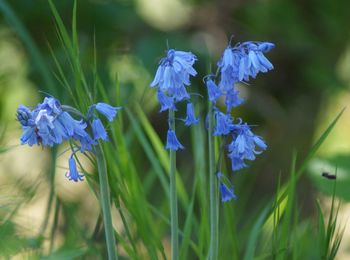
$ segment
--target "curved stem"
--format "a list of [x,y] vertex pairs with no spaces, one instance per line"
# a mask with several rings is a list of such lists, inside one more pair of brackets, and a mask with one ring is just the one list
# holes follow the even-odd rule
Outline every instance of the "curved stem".
[[[178,214],[177,203],[176,180],[176,151],[170,149],[170,174],[169,172],[170,178],[170,200],[171,222],[171,248],[172,260],[177,260],[178,258]],[[170,109],[169,112],[169,125],[171,129],[175,131],[175,114],[174,110]]]
[[116,247],[116,243],[114,234],[114,230],[112,222],[111,211],[110,195],[108,182],[108,178],[105,159],[101,145],[102,144],[98,144],[94,149],[96,154],[97,164],[99,176],[100,188],[100,202],[101,206],[105,232],[106,241],[108,254],[108,259],[113,260],[118,259]]
[[209,124],[208,135],[209,157],[209,174],[210,196],[210,241],[209,254],[208,259],[213,260],[219,259],[218,258],[219,233],[218,226],[218,185],[217,180],[215,174],[215,146],[213,132],[214,125],[213,118],[213,106],[211,102],[209,104]]

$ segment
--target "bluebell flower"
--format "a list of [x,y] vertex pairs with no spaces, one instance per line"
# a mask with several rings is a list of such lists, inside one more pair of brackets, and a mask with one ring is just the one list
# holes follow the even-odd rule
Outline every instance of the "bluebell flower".
[[234,190],[232,188],[228,188],[226,185],[221,182],[220,181],[220,186],[221,200],[222,202],[226,202],[231,200],[233,199],[237,199],[236,195],[234,194]]
[[248,81],[250,76],[251,77],[255,78],[258,73],[261,72],[266,72],[273,69],[273,66],[269,60],[265,57],[261,51],[259,51],[249,50],[249,51],[248,55],[241,58],[239,68],[239,77],[238,77],[241,82],[243,80]]
[[237,171],[243,169],[243,168],[247,168],[248,166],[240,156],[236,153],[234,152],[232,152],[228,154],[228,156],[231,161],[231,167],[232,171]]
[[[223,202],[227,202],[233,199],[237,200],[237,196],[234,194],[234,190],[231,183],[229,188],[228,186],[227,186],[222,179],[223,179],[223,176],[221,172],[217,173],[217,176],[219,180],[219,186],[221,197],[221,201]],[[225,182],[228,182],[227,178],[226,180],[225,178]]]
[[222,95],[222,93],[219,87],[215,84],[213,80],[209,78],[209,79],[206,80],[206,84],[208,92],[208,96],[210,101],[211,102],[215,103],[218,98]]
[[37,134],[35,128],[28,126],[24,126],[23,128],[22,126],[23,132],[23,133],[20,139],[22,145],[23,144],[29,144],[27,145],[32,146],[35,144],[39,145],[40,141],[40,139]]
[[237,170],[247,167],[243,160],[249,160],[251,161],[256,159],[256,155],[261,153],[262,151],[266,150],[267,146],[260,136],[254,135],[249,126],[245,123],[246,124],[238,124],[234,125],[233,129],[234,137],[228,148],[229,150],[229,157],[232,162],[232,166],[233,170]]
[[95,106],[96,110],[102,114],[107,118],[109,122],[112,122],[117,113],[117,111],[121,108],[119,107],[114,107],[108,104],[104,103],[97,103]]
[[106,131],[100,119],[96,118],[95,118],[92,123],[91,125],[93,134],[95,140],[101,139],[105,141],[108,141],[108,136]]
[[194,108],[192,103],[188,103],[187,106],[187,115],[185,121],[185,125],[188,126],[193,124],[195,124],[193,125],[198,124],[199,120],[195,117],[194,112]]
[[233,121],[230,115],[228,114],[223,113],[217,110],[214,113],[215,123],[214,130],[213,134],[214,136],[227,135],[231,132],[233,125]]
[[21,104],[17,110],[17,119],[20,123],[21,125],[26,127],[27,126],[31,126],[35,123],[34,122],[32,114],[32,111],[27,107]]
[[35,123],[37,130],[37,132],[41,139],[43,146],[52,146],[55,144],[54,139],[52,136],[51,131],[54,127],[53,123],[55,119],[55,117],[54,116],[49,114],[47,110],[43,109],[38,112],[38,113],[35,119]]
[[43,102],[37,106],[37,109],[40,110],[45,110],[50,114],[56,114],[56,115],[61,113],[62,111],[61,105],[59,101],[56,98],[52,97],[45,97]]
[[169,129],[167,133],[167,140],[166,149],[170,149],[176,151],[179,149],[183,149],[184,148],[183,146],[178,140],[174,131],[175,130]]
[[193,65],[197,59],[195,55],[190,52],[178,51],[173,50],[175,49],[169,49],[167,52],[167,56],[162,59],[161,60],[154,79],[150,85],[152,87],[158,86],[163,91],[167,91],[171,88],[177,89],[182,87],[190,85],[189,76],[196,76],[197,72],[194,70]]
[[221,91],[226,91],[234,87],[235,82],[239,81],[238,80],[238,72],[241,56],[242,58],[243,54],[241,51],[228,46],[224,51],[224,52],[219,62],[218,61],[218,66],[220,70],[220,80],[219,87],[223,90]]
[[183,86],[179,87],[173,87],[168,89],[168,94],[172,96],[175,100],[177,102],[184,100],[186,100],[190,98],[190,96],[185,87]]
[[263,53],[267,52],[274,48],[274,44],[267,42],[244,42],[233,47],[229,46],[224,50],[222,57],[219,61],[218,66],[220,70],[220,80],[219,87],[226,91],[234,87],[234,84],[239,81],[248,81],[250,76],[251,77],[255,78],[259,72],[266,72],[273,69],[273,66],[269,60],[265,57]]
[[161,106],[160,112],[167,111],[165,110],[172,109],[176,111],[176,108],[174,102],[174,98],[172,97],[167,96],[163,91],[159,90],[157,92],[157,96],[160,104]]
[[272,50],[275,46],[276,45],[270,42],[256,42],[248,41],[241,44],[240,43],[240,47],[245,47],[252,50],[257,50],[261,51],[265,53],[266,52],[270,52],[268,51]]
[[[116,115],[118,107],[113,107],[105,103],[98,103],[90,107],[88,113],[88,117],[86,117],[79,111],[74,108],[67,106],[62,106],[58,100],[52,97],[46,97],[44,101],[31,109],[21,104],[17,110],[17,118],[22,127],[23,133],[20,139],[22,144],[27,144],[31,146],[35,144],[52,147],[54,145],[62,143],[65,140],[74,140],[78,150],[75,147],[73,153],[69,160],[69,171],[66,175],[69,179],[76,182],[83,179],[83,175],[79,174],[76,167],[76,163],[73,157],[74,153],[78,151],[84,152],[93,150],[93,145],[96,145],[98,139],[109,140],[106,131],[100,119],[96,118],[89,124],[95,108],[97,111],[106,116],[109,121],[112,121]],[[93,139],[85,129],[90,126],[94,137]],[[74,119],[69,113],[70,111],[80,118],[80,120]]]
[[231,109],[237,107],[243,103],[245,101],[239,96],[239,92],[233,88],[233,89],[227,91],[225,99],[225,103],[228,114],[231,110]]
[[74,182],[83,181],[83,179],[84,175],[80,174],[79,173],[77,169],[75,159],[74,161],[73,155],[72,155],[69,160],[69,172],[66,173],[66,177],[71,181],[76,181]]

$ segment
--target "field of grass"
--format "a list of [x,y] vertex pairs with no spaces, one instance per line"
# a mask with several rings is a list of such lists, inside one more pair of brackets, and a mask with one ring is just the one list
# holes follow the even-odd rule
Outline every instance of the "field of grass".
[[[216,70],[217,58],[206,45],[198,51],[197,78],[191,82],[191,97],[199,123],[187,128],[176,118],[183,117],[186,107],[178,103],[176,114],[164,112],[160,113],[156,90],[149,87],[167,44],[178,51],[182,48],[195,53],[190,44],[180,43],[186,37],[171,35],[168,40],[151,47],[155,40],[144,39],[132,50],[143,54],[138,56],[128,49],[118,48],[119,54],[108,58],[97,36],[102,33],[93,29],[91,34],[84,34],[79,27],[81,1],[70,1],[69,10],[61,8],[59,1],[45,1],[52,22],[53,38],[47,37],[43,47],[39,45],[24,18],[19,16],[11,6],[11,1],[0,0],[0,11],[13,32],[0,29],[0,33],[9,40],[15,34],[29,60],[24,59],[9,42],[0,41],[0,59],[9,64],[9,70],[0,68],[0,180],[0,258],[7,259],[272,259],[336,259],[347,223],[339,220],[339,213],[349,199],[349,154],[339,152],[331,156],[320,153],[321,149],[328,146],[333,134],[346,114],[346,106],[337,106],[317,130],[311,133],[305,130],[307,124],[317,124],[303,119],[284,127],[290,136],[280,136],[274,122],[289,121],[287,114],[297,113],[299,118],[310,115],[302,98],[312,99],[313,94],[300,95],[299,111],[283,109],[281,104],[288,104],[288,97],[282,95],[283,101],[258,90],[262,75],[246,84],[240,83],[239,88],[248,102],[231,113],[236,118],[249,119],[253,128],[267,143],[267,151],[263,153],[245,169],[232,172],[230,162],[224,152],[228,144],[225,136],[214,136],[213,105],[209,102],[205,84],[201,79],[211,70]],[[77,152],[80,148],[78,139],[71,139],[53,147],[20,145],[21,128],[13,113],[19,105],[35,106],[50,95],[56,98],[76,117],[87,119],[90,105],[102,102],[119,108],[113,122],[101,117],[109,136],[108,141],[98,141],[91,150]],[[228,184],[232,182],[237,199],[222,203],[216,174],[222,170]],[[166,149],[168,124],[171,129],[176,120],[176,135],[186,149],[175,151]],[[78,182],[70,181],[64,176],[69,172],[68,159],[73,157],[84,180]],[[271,62],[276,66],[271,81],[286,77],[278,67],[283,61],[272,52]],[[224,102],[218,99],[217,108],[224,110]],[[125,10],[125,23],[132,23],[136,18],[128,20]],[[105,8],[104,12],[109,16],[112,11]],[[299,141],[294,146],[292,140]]]

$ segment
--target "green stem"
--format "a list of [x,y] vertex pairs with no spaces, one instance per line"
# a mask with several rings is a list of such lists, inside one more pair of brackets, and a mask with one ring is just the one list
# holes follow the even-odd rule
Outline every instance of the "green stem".
[[114,230],[112,222],[111,212],[110,205],[111,207],[110,199],[110,195],[108,182],[108,178],[105,159],[101,145],[100,143],[95,149],[98,171],[99,175],[100,189],[100,200],[102,211],[105,233],[106,241],[107,245],[108,257],[109,260],[113,260],[118,259],[116,247],[116,243],[114,234]]
[[218,258],[219,232],[218,227],[218,186],[217,179],[215,175],[215,144],[213,134],[214,127],[213,114],[213,107],[211,103],[209,103],[209,124],[208,135],[209,157],[209,174],[210,196],[210,240],[209,255],[208,259],[213,260],[219,259]]
[[[177,260],[178,258],[178,212],[177,203],[176,180],[176,151],[170,149],[170,200],[171,222],[171,244],[172,260]],[[174,110],[170,109],[169,112],[169,124],[171,129],[175,131],[175,114]]]
[[55,183],[54,185],[55,180],[56,168],[57,154],[58,148],[59,147],[55,146],[51,149],[51,161],[50,165],[49,178],[50,192],[48,201],[45,213],[46,215],[43,223],[40,230],[40,236],[43,236],[48,224],[48,222],[52,206],[55,195]]

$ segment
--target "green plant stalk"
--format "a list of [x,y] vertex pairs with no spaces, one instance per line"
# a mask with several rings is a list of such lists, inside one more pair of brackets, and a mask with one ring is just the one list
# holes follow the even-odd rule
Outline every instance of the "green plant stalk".
[[101,204],[103,220],[104,224],[106,241],[108,254],[108,259],[113,260],[118,259],[116,248],[116,242],[115,240],[113,224],[112,224],[110,196],[107,171],[105,159],[101,145],[100,143],[94,150],[95,150],[96,155],[100,186],[100,204]]
[[209,103],[209,117],[208,115],[209,121],[208,137],[209,155],[209,174],[210,196],[210,238],[209,255],[208,259],[213,260],[219,259],[218,258],[219,233],[218,222],[218,185],[217,180],[215,174],[215,141],[213,135],[214,122],[213,121],[213,107],[210,101]]
[[[172,260],[177,260],[178,258],[178,207],[177,202],[176,179],[176,151],[170,149],[170,174],[169,172],[170,178],[170,201],[171,223],[171,250]],[[173,109],[169,109],[169,127],[173,130],[175,131],[175,113]]]

